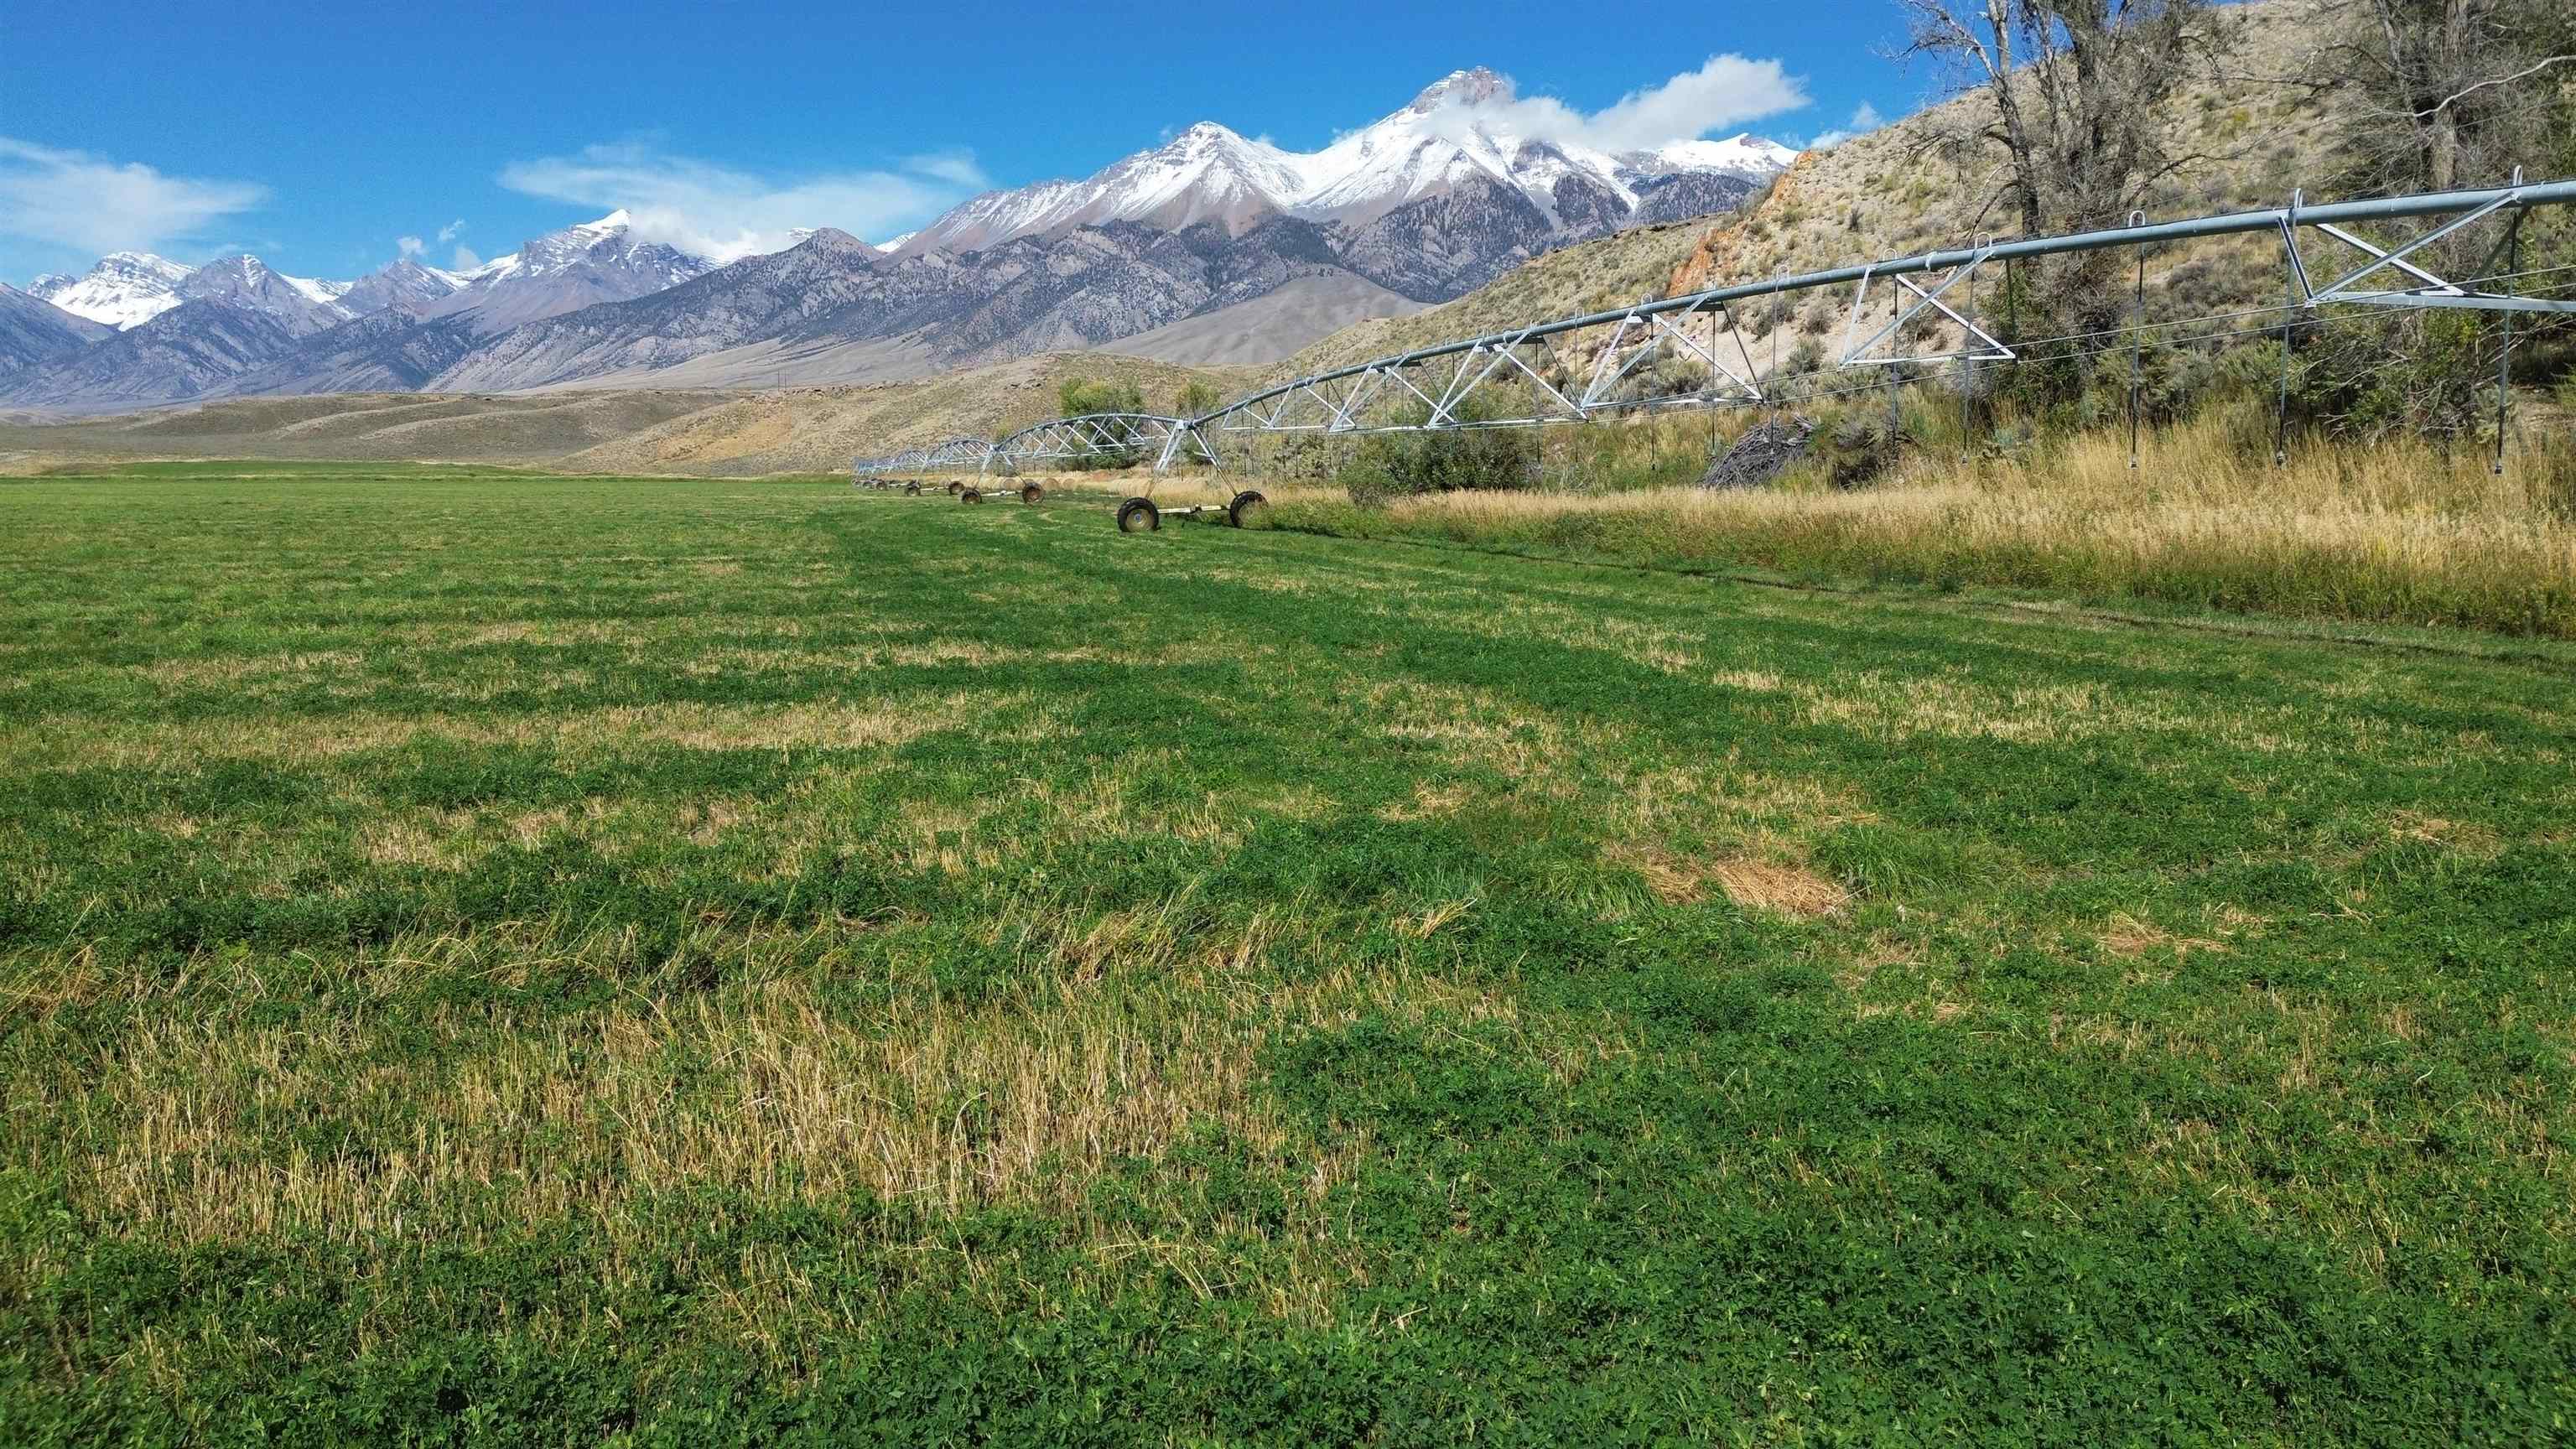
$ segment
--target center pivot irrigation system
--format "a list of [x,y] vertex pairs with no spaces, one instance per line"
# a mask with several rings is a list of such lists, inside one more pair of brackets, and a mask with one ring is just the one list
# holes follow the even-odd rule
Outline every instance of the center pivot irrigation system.
[[[2130,247],[2137,253],[2136,303],[2127,327],[2084,337],[2129,344],[2131,467],[2136,467],[2140,360],[2150,324],[2144,312],[2147,249],[2214,237],[2272,233],[2282,248],[2287,302],[2277,310],[2281,335],[2330,306],[2476,309],[2501,313],[2496,468],[2502,468],[2514,315],[2576,312],[2576,300],[2518,293],[2520,226],[2533,207],[2576,204],[2576,179],[2525,183],[2517,170],[2511,185],[2309,205],[2298,195],[2285,207],[2148,224],[2138,212],[2123,227],[2004,241],[1736,283],[1625,308],[1551,320],[1384,357],[1277,383],[1190,418],[1119,412],[1049,420],[992,441],[960,439],[851,465],[858,484],[922,491],[921,473],[971,470],[979,480],[1033,468],[1151,462],[1156,477],[1180,464],[1222,467],[1211,438],[1237,434],[1352,435],[1560,425],[1652,409],[1777,406],[1782,299],[1804,292],[1851,288],[1836,369],[1957,364],[1966,389],[1977,365],[2028,361],[2033,343],[2000,340],[1976,300],[1979,273],[2025,259]],[[2476,275],[2454,282],[2428,269],[2430,247],[2489,221],[2496,237]],[[1771,367],[1757,367],[1739,313],[1743,303],[1768,299]],[[1666,359],[1705,379],[1697,389],[1657,394],[1646,382]],[[1121,529],[1151,528],[1160,518],[1149,495],[1120,505]],[[2415,218],[2431,223],[2410,237],[2370,240],[2352,228]],[[1240,493],[1231,503],[1174,512],[1226,512],[1238,524],[1260,496]],[[2290,357],[2284,346],[2276,462],[2285,437]],[[2311,274],[2311,252],[2344,256],[2343,266]],[[979,502],[979,486],[950,482],[948,491]]]

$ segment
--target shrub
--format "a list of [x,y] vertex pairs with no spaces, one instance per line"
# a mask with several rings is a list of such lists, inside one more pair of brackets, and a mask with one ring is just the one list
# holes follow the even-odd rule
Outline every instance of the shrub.
[[[1059,401],[1062,416],[1073,417],[1101,413],[1142,413],[1147,409],[1141,389],[1133,381],[1069,379],[1060,386]],[[1077,467],[1097,470],[1129,468],[1145,460],[1142,448],[1120,447],[1089,452],[1074,460]]]
[[1059,395],[1062,416],[1071,417],[1097,413],[1140,413],[1147,410],[1141,389],[1133,381],[1069,379],[1060,386]]
[[[1340,471],[1339,481],[1354,502],[1372,506],[1403,497],[1466,491],[1506,491],[1533,488],[1538,480],[1538,439],[1532,430],[1521,428],[1480,428],[1471,426],[1418,432],[1372,434],[1363,440],[1354,459]],[[1461,423],[1488,421],[1500,415],[1497,402],[1471,397],[1455,411]],[[1418,425],[1428,419],[1428,410],[1417,410],[1408,420]]]

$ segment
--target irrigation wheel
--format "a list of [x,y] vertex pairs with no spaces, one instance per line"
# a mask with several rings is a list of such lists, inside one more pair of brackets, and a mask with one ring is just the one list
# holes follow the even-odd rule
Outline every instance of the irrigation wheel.
[[964,486],[960,481],[952,479],[946,485],[947,490],[952,496],[960,494]]
[[1121,532],[1128,533],[1159,530],[1159,510],[1148,498],[1132,497],[1121,504],[1116,514],[1117,526]]
[[1023,485],[1019,491],[1020,500],[1025,504],[1032,505],[1039,503],[1044,495],[1044,486],[1036,482],[1030,482]]
[[905,491],[907,496],[919,496],[923,490],[921,485],[917,480],[905,483]]
[[971,505],[980,504],[983,500],[983,495],[976,487],[966,486],[957,495],[962,503]]
[[1237,494],[1230,502],[1227,510],[1229,522],[1237,528],[1245,527],[1247,519],[1253,517],[1266,506],[1266,499],[1263,494],[1255,490],[1245,490]]

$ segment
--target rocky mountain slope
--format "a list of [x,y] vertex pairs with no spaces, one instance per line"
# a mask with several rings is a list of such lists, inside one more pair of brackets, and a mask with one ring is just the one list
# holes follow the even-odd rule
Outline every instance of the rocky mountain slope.
[[712,270],[713,262],[634,235],[629,214],[621,209],[599,219],[525,241],[519,250],[461,275],[462,284],[446,296],[414,309],[423,318],[462,317],[481,336],[496,335],[515,326],[604,303],[625,301],[676,286]]
[[182,313],[189,302],[213,301],[269,317],[294,336],[308,335],[349,320],[354,314],[338,300],[351,285],[288,277],[271,270],[255,256],[244,255],[219,259],[189,273],[176,287]]
[[461,317],[423,319],[388,308],[299,339],[285,353],[258,361],[209,391],[227,395],[295,394],[418,391],[473,350],[478,340],[469,321]]
[[70,313],[42,299],[0,283],[0,376],[74,355],[113,334],[114,328]]
[[1407,316],[1425,305],[1351,274],[1319,273],[1288,281],[1265,295],[1200,313],[1162,327],[1102,344],[1103,349],[1131,357],[1208,366],[1257,366],[1275,363],[1309,342],[1367,319]]
[[363,317],[392,308],[419,310],[444,299],[467,285],[467,278],[457,273],[429,267],[405,257],[348,285],[336,300],[354,317]]
[[503,391],[575,384],[632,385],[674,368],[692,385],[773,385],[911,375],[1044,352],[1102,347],[1273,295],[1293,282],[1315,282],[1268,308],[1262,342],[1235,335],[1193,355],[1187,333],[1161,335],[1156,347],[1175,362],[1270,360],[1352,318],[1410,311],[1423,260],[1391,240],[1354,259],[1341,255],[1349,237],[1332,227],[1277,216],[1238,236],[1206,220],[1175,232],[1125,220],[1075,228],[1052,237],[1022,236],[964,255],[936,251],[888,256],[858,239],[828,228],[786,252],[747,259],[659,293],[523,325],[479,345],[427,385],[442,390]]
[[187,302],[46,365],[0,377],[0,396],[19,406],[93,411],[182,401],[202,396],[294,348],[299,334],[267,310],[215,297]]

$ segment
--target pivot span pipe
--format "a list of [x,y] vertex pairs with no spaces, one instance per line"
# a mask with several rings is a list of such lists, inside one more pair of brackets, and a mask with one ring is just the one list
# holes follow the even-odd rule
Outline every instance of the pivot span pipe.
[[[1972,340],[1950,358],[2010,361],[2012,351],[1940,299],[1951,286],[1987,263],[2252,233],[2277,233],[2283,242],[2294,307],[2347,302],[2403,307],[2470,307],[2506,312],[2576,312],[2576,302],[2482,293],[2449,283],[2407,259],[2430,243],[2494,214],[2516,226],[2532,207],[2576,204],[2576,180],[2523,183],[2517,171],[2514,185],[2308,205],[2297,197],[2282,207],[1962,247],[1729,285],[1625,308],[1584,314],[1417,349],[1273,384],[1193,418],[1114,414],[1050,420],[991,444],[966,438],[885,458],[853,460],[854,475],[874,478],[940,464],[988,471],[1112,450],[1158,451],[1154,471],[1161,474],[1186,451],[1214,464],[1207,428],[1286,432],[1414,431],[1467,426],[1525,426],[1578,421],[1635,403],[1603,393],[1664,347],[1676,343],[1728,378],[1742,396],[1657,400],[1650,406],[1765,399],[1746,357],[1740,374],[1699,344],[1671,318],[1751,299],[1853,284],[1852,337],[1870,282],[1884,277],[1919,300],[1843,355],[1840,366],[1943,360],[1871,354],[1871,349],[1926,309],[1937,310]],[[1568,396],[1520,359],[1520,348],[1568,333],[1611,325],[1619,328],[1580,399]],[[1562,410],[1551,415],[1467,423],[1453,415],[1458,403],[1508,362]],[[2370,257],[2322,289],[2312,283],[2297,245],[2302,227]],[[1376,428],[1358,422],[1363,401],[1395,399],[1401,389],[1431,408],[1429,423]],[[2422,235],[2385,250],[2343,229],[2346,224],[2422,217],[2450,218]],[[1436,398],[1406,378],[1402,369],[1453,356],[1461,361]],[[2423,284],[2406,291],[2357,291],[2355,282],[2389,268]],[[1321,424],[1285,422],[1285,411],[1300,393],[1331,417]],[[1911,278],[1934,271],[1950,275],[1927,289]],[[1338,399],[1318,389],[1358,378]],[[1481,372],[1473,370],[1479,354],[1492,354]],[[1255,409],[1276,402],[1267,419]]]
[[[1294,379],[1254,392],[1188,422],[1194,429],[1300,389],[1450,356],[1519,345],[1583,329],[1719,306],[1735,301],[2008,260],[2262,232],[2292,236],[2298,227],[2331,228],[2344,223],[2461,214],[2464,221],[2496,211],[2576,203],[2576,179],[2421,194],[2307,206],[2295,200],[2285,207],[2002,242],[1739,283],[1621,309],[1597,312],[1435,345]],[[2340,284],[2309,295],[2314,300],[2330,300]],[[2517,310],[2544,310],[2528,303]]]

